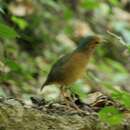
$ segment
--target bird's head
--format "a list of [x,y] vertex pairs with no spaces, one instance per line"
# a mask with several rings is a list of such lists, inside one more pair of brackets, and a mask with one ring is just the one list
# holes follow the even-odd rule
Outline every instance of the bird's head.
[[81,50],[86,50],[95,48],[96,46],[97,45],[101,43],[102,42],[102,38],[99,36],[93,35],[95,36],[88,36],[82,39],[77,48],[77,49],[83,51]]

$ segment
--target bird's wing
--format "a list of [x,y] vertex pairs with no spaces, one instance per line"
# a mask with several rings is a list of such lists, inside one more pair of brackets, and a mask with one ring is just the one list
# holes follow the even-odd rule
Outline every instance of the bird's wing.
[[53,65],[52,70],[58,67],[62,67],[65,63],[68,63],[66,62],[70,59],[70,55],[72,54],[68,54],[64,56],[63,56]]
[[44,83],[41,87],[41,91],[44,87],[45,86],[51,84],[60,80],[61,81],[64,77],[63,76],[63,72],[64,74],[62,67],[63,69],[64,64],[67,63],[67,62],[71,56],[71,54],[67,54],[69,55],[66,55],[60,58],[52,67],[45,82]]
[[64,73],[62,67],[63,69],[64,64],[67,63],[68,59],[69,60],[71,56],[71,54],[68,54],[64,56],[59,59],[52,67],[48,75],[47,82],[53,82],[54,80],[54,82],[58,80],[59,79],[63,78],[62,74]]

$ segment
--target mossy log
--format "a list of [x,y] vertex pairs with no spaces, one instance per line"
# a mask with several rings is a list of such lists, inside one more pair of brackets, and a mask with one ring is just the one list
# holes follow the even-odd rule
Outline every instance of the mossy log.
[[95,115],[91,114],[85,115],[73,114],[69,114],[63,113],[65,114],[55,113],[51,113],[42,111],[32,107],[28,107],[24,105],[18,101],[13,99],[9,99],[9,100],[0,101],[0,130],[130,130],[130,119],[128,118],[126,119],[127,123],[124,124],[124,123],[114,126],[109,126],[102,123]]

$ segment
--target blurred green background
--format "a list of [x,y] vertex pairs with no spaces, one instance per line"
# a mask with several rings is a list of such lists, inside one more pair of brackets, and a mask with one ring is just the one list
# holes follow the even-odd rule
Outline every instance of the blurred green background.
[[[21,98],[28,100],[30,96],[40,94],[39,90],[45,79],[52,65],[59,57],[72,51],[77,45],[81,38],[91,34],[98,34],[108,39],[107,42],[101,45],[97,49],[88,66],[85,78],[72,85],[71,91],[77,94],[82,100],[86,94],[97,91],[105,92],[111,95],[114,99],[120,99],[125,106],[130,107],[130,102],[129,104],[130,96],[129,94],[130,90],[130,28],[130,0],[35,0],[0,0],[0,96]],[[51,87],[47,86],[43,95],[58,96],[54,93],[59,93],[59,90],[55,87]],[[121,40],[107,33],[108,30],[121,38]]]

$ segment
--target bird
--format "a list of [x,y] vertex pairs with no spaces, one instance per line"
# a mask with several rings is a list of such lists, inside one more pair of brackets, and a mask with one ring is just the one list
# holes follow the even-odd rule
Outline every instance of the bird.
[[80,79],[85,75],[87,64],[88,66],[89,59],[90,59],[92,55],[95,50],[96,46],[101,43],[101,36],[95,35],[89,35],[91,36],[87,36],[81,40],[76,48],[71,52],[63,56],[56,61],[52,67],[47,77],[47,78],[41,87],[41,91],[45,86],[49,85],[56,84],[60,85],[61,90],[61,94],[65,97],[64,93],[66,88],[69,88],[66,86],[70,85],[79,79]]

